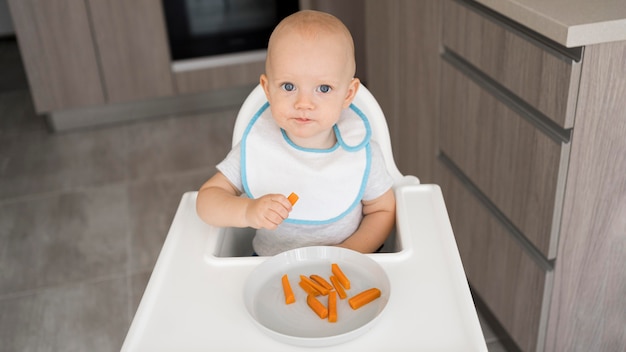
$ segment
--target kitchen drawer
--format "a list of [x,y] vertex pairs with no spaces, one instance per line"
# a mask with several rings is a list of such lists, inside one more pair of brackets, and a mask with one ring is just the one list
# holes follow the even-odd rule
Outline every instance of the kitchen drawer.
[[442,66],[442,97],[440,124],[440,150],[486,197],[517,231],[522,233],[542,255],[549,259],[555,258],[559,229],[570,143],[562,143],[546,134],[529,121],[449,63],[445,61]]
[[469,281],[473,290],[489,308],[516,343],[523,351],[534,351],[540,349],[538,345],[543,343],[544,338],[541,332],[545,330],[547,307],[545,301],[549,295],[552,285],[553,271],[538,264],[507,230],[460,181],[455,175],[442,165],[439,172],[441,185],[461,258]]
[[196,93],[220,89],[224,89],[245,86],[253,86],[259,83],[260,75],[264,72],[265,68],[264,57],[263,59],[250,62],[227,64],[215,66],[203,67],[201,65],[189,64],[175,64],[174,71],[174,76],[178,94],[185,94]]
[[483,72],[519,98],[535,108],[561,128],[573,128],[581,68],[580,58],[573,58],[566,54],[569,49],[558,50],[558,44],[548,45],[537,34],[525,35],[524,29],[517,29],[520,25],[508,23],[506,18],[492,13],[473,2],[445,1],[442,43],[446,49],[463,58],[479,70]]

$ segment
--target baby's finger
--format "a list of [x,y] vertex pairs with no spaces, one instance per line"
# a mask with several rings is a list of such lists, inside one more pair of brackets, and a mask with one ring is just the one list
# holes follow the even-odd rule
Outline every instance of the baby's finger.
[[283,219],[287,218],[289,213],[292,209],[292,204],[288,198],[283,195],[277,194],[272,200],[277,203],[277,206],[271,208],[274,210],[278,213],[283,217]]

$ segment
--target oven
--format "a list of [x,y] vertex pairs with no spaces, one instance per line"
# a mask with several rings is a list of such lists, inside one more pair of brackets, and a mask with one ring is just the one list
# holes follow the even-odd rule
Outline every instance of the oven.
[[172,61],[200,58],[226,54],[248,52],[266,49],[270,34],[275,26],[285,17],[299,10],[299,0],[163,0]]

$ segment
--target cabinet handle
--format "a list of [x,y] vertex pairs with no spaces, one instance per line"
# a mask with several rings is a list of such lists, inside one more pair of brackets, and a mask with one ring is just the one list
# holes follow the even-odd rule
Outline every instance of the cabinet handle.
[[482,205],[507,229],[507,231],[534,261],[540,268],[547,272],[554,270],[554,260],[550,260],[545,257],[524,235],[498,208],[463,172],[444,152],[440,150],[437,156],[439,160],[446,168],[450,170],[455,177],[460,180],[464,187],[477,198]]
[[573,61],[578,62],[582,61],[583,47],[578,47],[568,48],[520,24],[504,16],[489,8],[474,1],[462,0],[453,0],[458,3],[479,14],[487,19],[496,23],[519,36],[567,62]]
[[532,124],[539,130],[558,143],[569,143],[571,136],[571,129],[564,129],[542,113],[497,82],[448,48],[445,47],[440,57],[447,62],[510,108]]

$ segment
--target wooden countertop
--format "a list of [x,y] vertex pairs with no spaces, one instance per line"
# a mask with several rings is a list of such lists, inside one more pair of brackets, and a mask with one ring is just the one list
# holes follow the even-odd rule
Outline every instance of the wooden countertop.
[[599,0],[595,1],[585,0],[474,0],[477,2],[549,38],[566,47],[573,47],[626,40],[626,0]]

